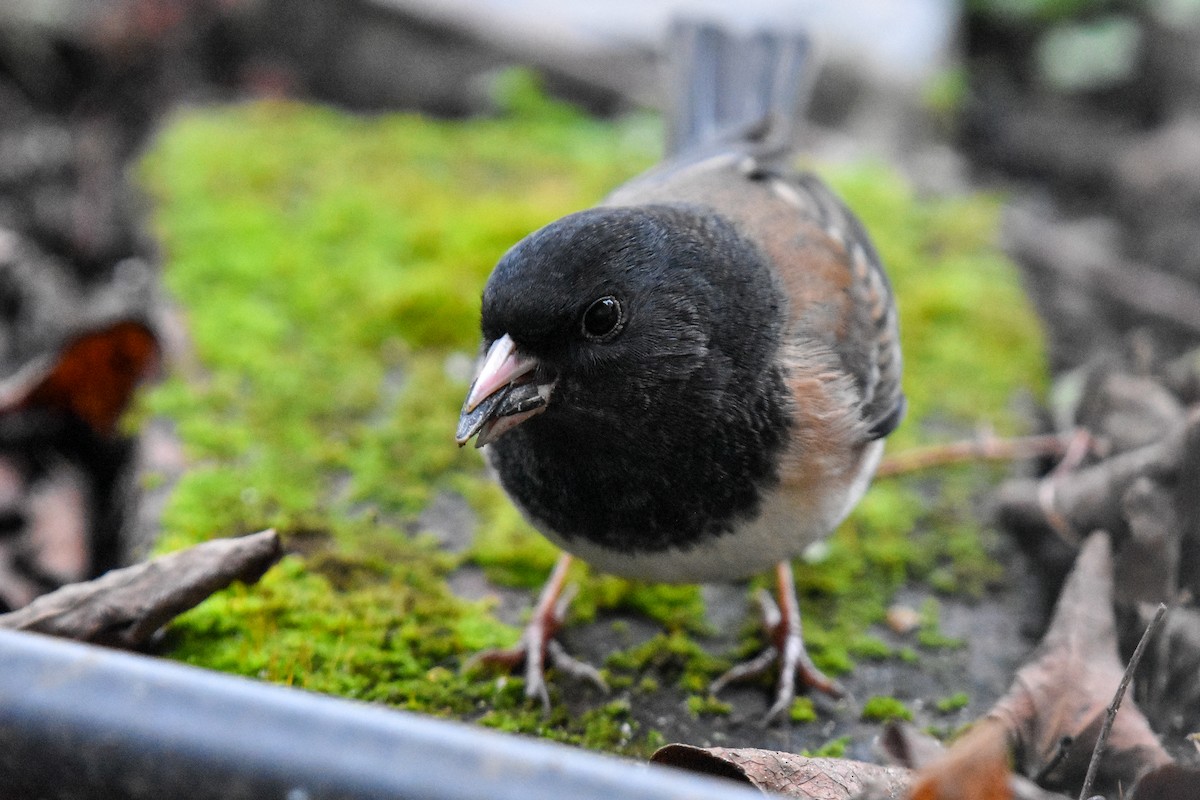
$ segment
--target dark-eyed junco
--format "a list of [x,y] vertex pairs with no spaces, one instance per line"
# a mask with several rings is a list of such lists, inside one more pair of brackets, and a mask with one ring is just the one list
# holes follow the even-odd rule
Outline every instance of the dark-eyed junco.
[[[522,239],[499,261],[482,294],[483,360],[465,403],[456,437],[461,445],[475,435],[505,490],[534,526],[558,546],[603,572],[652,581],[693,582],[740,579],[775,566],[781,603],[767,653],[719,678],[713,688],[780,663],[781,681],[769,718],[790,707],[796,680],[836,695],[840,689],[813,666],[804,649],[789,560],[831,532],[862,497],[888,435],[904,415],[896,315],[890,284],[862,225],[821,181],[786,169],[788,127],[804,89],[807,40],[796,34],[735,40],[710,25],[678,26],[673,43],[684,56],[668,161],[618,189],[599,206],[556,221]],[[564,555],[546,588],[520,646],[491,658],[526,662],[526,692],[547,702],[541,667],[547,657],[566,669],[598,677],[550,640],[562,616],[560,596],[569,556]]]

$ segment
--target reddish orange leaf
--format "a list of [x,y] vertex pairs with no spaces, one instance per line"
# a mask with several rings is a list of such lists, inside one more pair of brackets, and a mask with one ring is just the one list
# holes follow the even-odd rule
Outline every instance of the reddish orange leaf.
[[1003,725],[994,720],[985,718],[979,722],[950,748],[943,757],[933,762],[915,776],[910,796],[911,800],[1011,800],[1009,753],[1007,733]]
[[144,324],[123,320],[106,329],[82,335],[67,346],[56,360],[37,370],[18,379],[18,385],[8,385],[2,405],[10,409],[47,408],[71,412],[101,434],[111,433],[131,399],[135,388],[156,366],[159,353],[157,338]]

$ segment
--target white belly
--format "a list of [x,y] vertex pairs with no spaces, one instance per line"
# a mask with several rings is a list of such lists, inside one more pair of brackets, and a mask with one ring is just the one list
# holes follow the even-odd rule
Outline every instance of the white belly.
[[739,526],[732,532],[703,540],[692,547],[645,553],[611,549],[580,539],[567,541],[532,521],[548,539],[598,570],[624,577],[665,583],[697,583],[740,579],[765,571],[779,562],[795,558],[811,544],[824,538],[841,523],[865,493],[882,454],[883,441],[874,441],[863,452],[859,468],[852,481],[818,498],[800,496],[784,491],[774,492],[765,499],[758,517]]

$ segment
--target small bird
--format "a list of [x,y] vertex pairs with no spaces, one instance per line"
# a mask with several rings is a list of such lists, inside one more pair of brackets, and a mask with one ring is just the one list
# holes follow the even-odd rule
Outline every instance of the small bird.
[[517,648],[481,655],[482,660],[525,665],[526,693],[548,705],[543,663],[599,682],[598,672],[566,655],[553,637],[564,616],[563,586],[572,554],[598,570],[647,581],[686,583],[736,580],[775,567],[780,603],[764,602],[771,643],[763,654],[721,676],[711,688],[764,672],[778,661],[781,677],[768,720],[787,712],[797,681],[838,697],[841,688],[815,668],[804,648],[790,560],[834,530],[863,496],[881,456],[883,441],[904,415],[897,319],[891,286],[862,224],[817,177],[789,170],[791,124],[808,83],[809,40],[804,35],[765,33],[739,39],[710,24],[683,23],[674,30],[677,88],[666,162],[617,189],[595,208],[572,214],[527,235],[501,258],[482,291],[482,360],[463,407],[456,438],[461,446],[474,437],[507,494],[536,529],[569,554],[560,558]]

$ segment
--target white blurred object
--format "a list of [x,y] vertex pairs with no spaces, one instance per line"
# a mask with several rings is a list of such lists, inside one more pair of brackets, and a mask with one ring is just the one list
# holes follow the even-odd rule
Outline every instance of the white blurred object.
[[743,30],[765,27],[803,28],[814,34],[826,55],[835,62],[852,64],[873,83],[915,87],[947,63],[958,27],[961,4],[955,0],[687,0],[433,0],[371,0],[379,6],[391,8],[464,31],[517,54],[532,56],[533,61],[592,60],[626,51],[654,51],[661,45],[671,19],[680,15],[698,16]]

